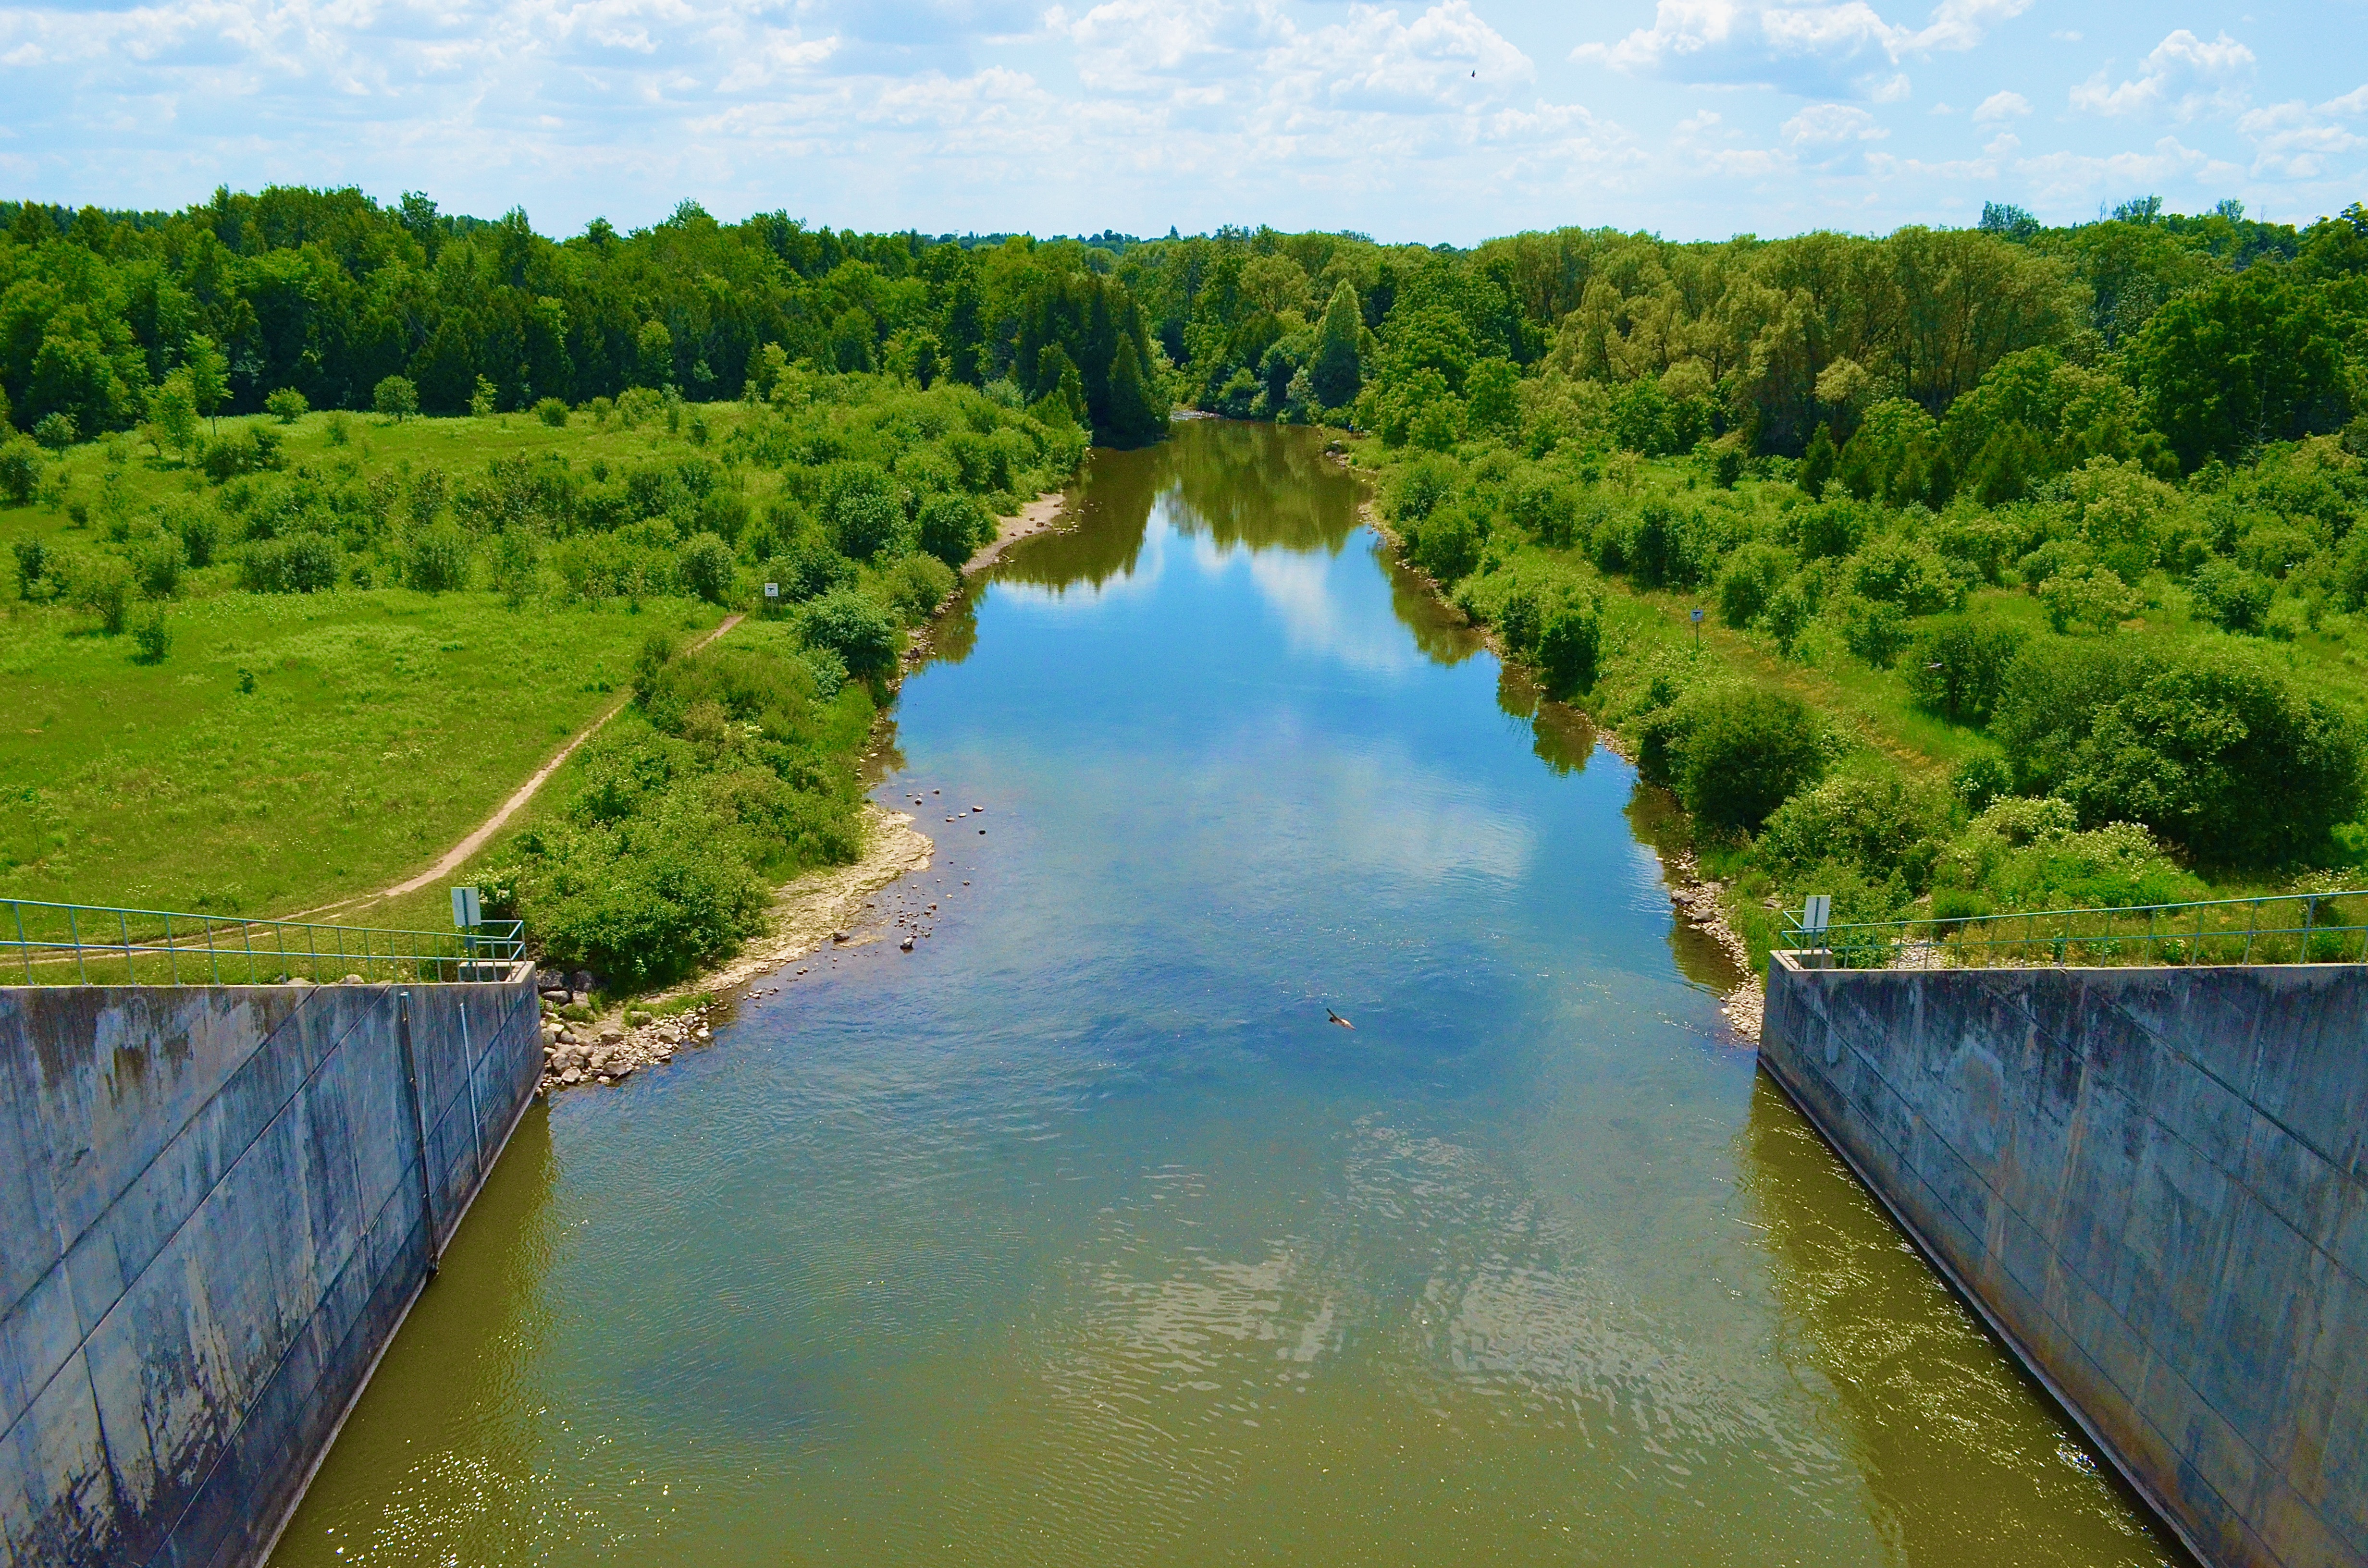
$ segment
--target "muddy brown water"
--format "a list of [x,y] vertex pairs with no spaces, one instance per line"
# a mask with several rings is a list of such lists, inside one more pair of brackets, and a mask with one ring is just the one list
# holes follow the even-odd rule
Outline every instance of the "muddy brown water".
[[1076,531],[1030,540],[995,566],[905,688],[882,801],[918,812],[942,855],[901,897],[925,932],[910,955],[876,942],[738,1006],[707,1050],[531,1114],[281,1540],[277,1564],[1008,1563],[2140,1564],[2182,1561],[1766,1081],[1719,1016],[1720,955],[1674,922],[1648,836],[1661,808],[1573,712],[1539,702],[1359,526],[1353,484],[1304,432],[1196,421],[1156,450],[1094,457]]

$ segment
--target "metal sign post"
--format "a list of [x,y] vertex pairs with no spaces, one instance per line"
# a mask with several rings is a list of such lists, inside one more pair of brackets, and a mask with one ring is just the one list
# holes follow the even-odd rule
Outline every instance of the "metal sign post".
[[1697,606],[1691,612],[1691,619],[1694,633],[1694,649],[1698,654],[1701,645],[1701,631],[1704,617],[1704,609]]

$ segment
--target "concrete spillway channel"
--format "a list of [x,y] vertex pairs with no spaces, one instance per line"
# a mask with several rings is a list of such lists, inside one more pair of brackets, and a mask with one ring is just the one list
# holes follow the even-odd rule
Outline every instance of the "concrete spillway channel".
[[2368,1564],[2368,967],[2351,965],[1851,971],[1817,970],[1781,952],[1770,962],[1761,1062],[1958,1289],[2206,1562],[2235,1565]]
[[261,1560],[532,1097],[541,1062],[531,966],[518,965],[500,981],[462,984],[0,987],[0,1523],[6,1560],[15,1563],[239,1565]]

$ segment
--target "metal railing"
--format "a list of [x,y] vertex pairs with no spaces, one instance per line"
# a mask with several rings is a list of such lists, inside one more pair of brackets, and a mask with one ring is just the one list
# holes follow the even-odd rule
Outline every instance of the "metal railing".
[[320,984],[347,979],[427,983],[499,979],[525,956],[522,921],[495,921],[461,930],[421,931],[0,899],[0,984],[175,984],[273,983],[302,978]]
[[1824,901],[1812,899],[1802,911],[1786,911],[1783,934],[1793,950],[1825,955],[1830,968],[1906,969],[2151,964],[2168,965],[2368,962],[2368,891],[2346,890],[2141,906],[2051,910],[1865,923],[1834,923],[1822,917]]

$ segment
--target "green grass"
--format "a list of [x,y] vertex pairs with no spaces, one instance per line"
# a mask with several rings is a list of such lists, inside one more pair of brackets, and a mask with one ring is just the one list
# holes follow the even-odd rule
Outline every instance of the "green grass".
[[[174,649],[160,665],[135,664],[131,638],[99,635],[74,610],[9,603],[6,653],[0,655],[0,710],[13,718],[0,742],[0,891],[25,898],[258,915],[292,913],[373,891],[420,870],[483,820],[564,742],[628,688],[634,653],[650,630],[712,628],[722,612],[687,600],[564,608],[538,600],[515,612],[492,595],[380,589],[287,597],[223,592],[173,607]],[[370,914],[372,924],[448,923],[442,889]]]

